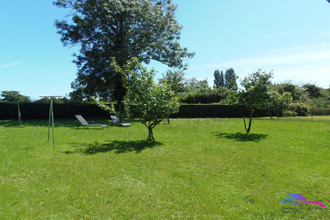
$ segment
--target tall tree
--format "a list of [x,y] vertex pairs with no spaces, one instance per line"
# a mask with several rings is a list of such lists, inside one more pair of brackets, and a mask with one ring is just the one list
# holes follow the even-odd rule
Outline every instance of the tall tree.
[[245,77],[241,84],[244,89],[238,93],[238,99],[239,103],[245,105],[249,112],[250,117],[248,126],[246,125],[246,121],[244,116],[244,124],[246,132],[249,133],[251,129],[253,112],[257,109],[266,109],[270,100],[269,89],[271,82],[272,73],[267,73],[264,71],[259,70],[256,72],[251,74],[247,77]]
[[179,43],[181,27],[177,22],[175,16],[177,6],[173,4],[171,0],[57,0],[53,3],[59,7],[70,9],[72,21],[56,21],[56,25],[58,32],[61,36],[61,40],[65,46],[80,46],[80,53],[75,55],[75,62],[78,67],[78,76],[76,86],[83,88],[85,95],[90,95],[103,96],[102,99],[109,99],[121,101],[126,92],[123,86],[122,75],[114,70],[111,64],[113,56],[119,65],[123,67],[133,57],[137,57],[141,62],[148,63],[152,60],[158,61],[171,67],[176,67],[182,69],[187,67],[182,59],[192,57],[193,53],[188,52],[187,48],[182,48]]
[[213,87],[215,88],[224,87],[224,76],[223,71],[220,72],[219,70],[215,70],[214,75],[214,85]]
[[231,69],[227,69],[225,73],[225,87],[229,89],[236,90],[237,90],[238,86],[237,88],[237,81],[236,83],[237,78],[236,74],[233,68],[229,68]]

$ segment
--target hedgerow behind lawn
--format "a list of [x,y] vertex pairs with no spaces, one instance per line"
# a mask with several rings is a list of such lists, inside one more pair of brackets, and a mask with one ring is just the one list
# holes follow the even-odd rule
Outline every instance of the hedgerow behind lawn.
[[[138,123],[132,122],[132,126],[127,128],[110,126],[109,129],[89,128],[75,128],[76,121],[55,121],[56,148],[52,148],[52,143],[47,143],[48,121],[29,121],[24,123],[22,129],[13,121],[0,121],[0,219],[8,219],[25,218],[29,219],[70,218],[89,218],[93,219],[116,218],[154,219],[165,218],[226,218],[239,219],[282,218],[286,219],[299,218],[329,218],[329,136],[330,126],[328,120],[282,119],[278,120],[262,119],[255,120],[250,134],[245,136],[242,119],[177,119],[168,124],[164,123],[156,127],[154,132],[156,144],[152,146],[144,142],[147,136],[147,129]],[[316,204],[305,204],[306,208],[318,208],[311,210],[304,210],[300,213],[284,213],[284,204],[278,202],[290,193],[302,193],[307,200],[319,201],[326,205],[325,209],[319,209]]]

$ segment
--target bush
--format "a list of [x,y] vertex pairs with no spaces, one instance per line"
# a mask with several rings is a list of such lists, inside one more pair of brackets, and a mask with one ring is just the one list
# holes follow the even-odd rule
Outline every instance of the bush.
[[303,103],[293,103],[289,104],[288,110],[296,113],[298,117],[299,116],[307,116],[309,113],[309,108]]
[[283,114],[284,117],[293,117],[297,116],[297,113],[293,111],[285,111]]

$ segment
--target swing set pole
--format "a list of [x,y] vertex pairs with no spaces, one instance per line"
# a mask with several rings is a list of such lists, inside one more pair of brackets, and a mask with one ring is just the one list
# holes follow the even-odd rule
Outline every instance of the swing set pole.
[[46,97],[50,98],[50,102],[49,117],[48,135],[48,143],[50,140],[50,127],[52,127],[53,143],[53,148],[55,148],[55,139],[54,124],[54,120],[53,103],[53,98],[56,97],[63,97],[61,96],[40,96],[42,97]]
[[21,127],[22,127],[22,123],[21,116],[20,108],[19,101],[17,102],[18,106],[18,122],[19,122]]

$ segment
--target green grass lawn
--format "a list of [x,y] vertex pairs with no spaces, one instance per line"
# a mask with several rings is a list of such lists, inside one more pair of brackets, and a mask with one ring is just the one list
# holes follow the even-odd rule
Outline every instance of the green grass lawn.
[[[107,129],[93,128],[75,128],[76,121],[65,121],[57,120],[55,129],[56,147],[52,148],[52,142],[47,142],[48,126],[46,121],[25,121],[22,128],[13,121],[0,121],[0,219],[121,219],[240,219],[294,219],[298,218],[315,219],[329,219],[330,184],[329,171],[330,121],[321,119],[302,119],[286,118],[278,120],[264,119],[255,119],[250,134],[245,136],[242,119],[173,119],[170,124],[163,123],[154,129],[156,145],[146,144],[147,130],[143,125],[133,121],[131,127],[117,127],[111,126]],[[323,210],[317,204],[306,204],[298,206],[299,213],[289,213],[286,205],[279,203],[290,193],[301,193],[308,201],[312,200],[322,202],[326,206]]]

